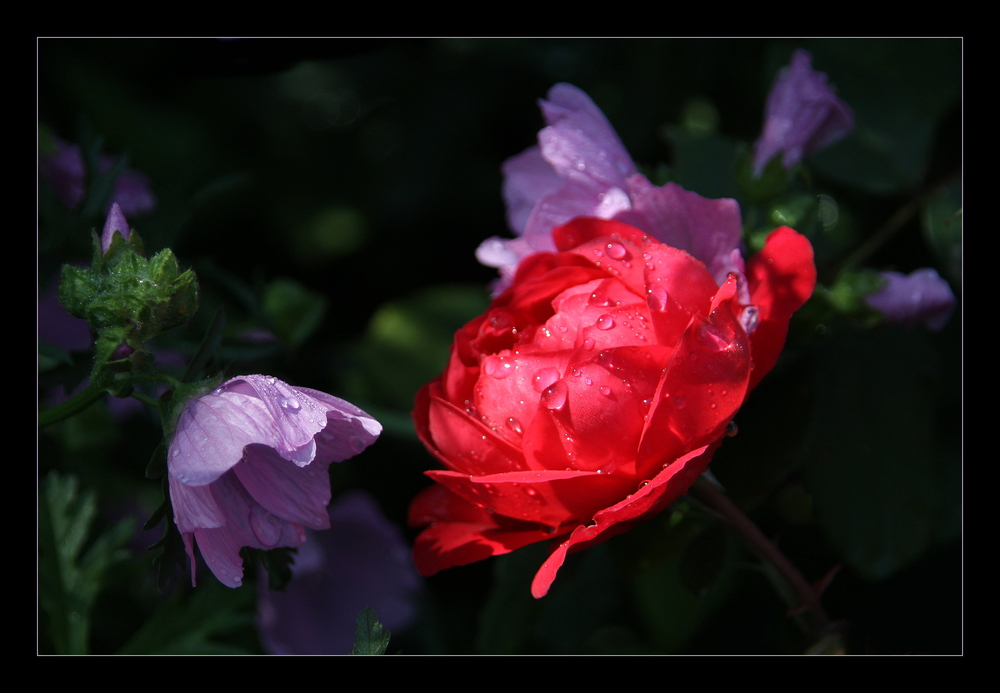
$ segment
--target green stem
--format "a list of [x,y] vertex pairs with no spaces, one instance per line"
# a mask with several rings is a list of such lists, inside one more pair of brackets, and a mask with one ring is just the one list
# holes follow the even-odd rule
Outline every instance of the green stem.
[[800,615],[799,623],[809,638],[824,651],[843,651],[836,625],[831,621],[819,603],[820,594],[782,552],[763,533],[714,483],[700,476],[691,489],[695,496],[722,516],[731,529],[738,534],[752,551],[766,564],[782,583],[782,592],[792,610]]
[[897,210],[881,228],[841,263],[839,274],[846,270],[862,264],[876,252],[918,212],[930,197],[939,192],[961,177],[961,171],[955,170],[935,184],[928,186],[920,191],[908,202]]
[[38,422],[39,428],[43,428],[57,422],[75,415],[88,407],[105,394],[106,390],[90,384],[86,389],[62,403],[39,413]]

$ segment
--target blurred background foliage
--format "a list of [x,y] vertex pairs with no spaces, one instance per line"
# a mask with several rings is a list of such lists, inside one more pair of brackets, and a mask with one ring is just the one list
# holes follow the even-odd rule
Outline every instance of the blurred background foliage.
[[[334,496],[357,486],[373,494],[390,520],[405,526],[407,504],[428,482],[421,472],[437,464],[416,440],[408,415],[416,389],[444,368],[453,331],[485,308],[494,271],[475,262],[474,250],[488,236],[508,234],[500,191],[502,161],[533,144],[542,120],[535,102],[557,81],[584,88],[604,111],[637,163],[658,185],[672,179],[705,196],[739,199],[751,249],[775,226],[788,224],[811,237],[823,288],[794,319],[786,353],[736,417],[740,433],[722,446],[711,469],[724,486],[812,581],[841,566],[823,600],[832,618],[848,623],[848,651],[856,653],[955,653],[961,650],[961,310],[941,333],[887,327],[858,308],[864,282],[854,270],[937,268],[961,299],[961,40],[454,39],[165,40],[40,39],[39,46],[40,147],[53,135],[71,142],[94,142],[149,176],[158,203],[154,213],[129,220],[152,252],[169,246],[201,283],[201,311],[183,328],[160,338],[161,353],[192,357],[219,306],[227,313],[221,352],[229,375],[258,371],[349,399],[385,423],[382,440],[362,456],[331,468]],[[527,588],[546,551],[541,544],[427,579],[417,621],[392,639],[390,653],[781,653],[806,647],[762,570],[704,507],[684,502],[619,538],[571,557],[548,597],[535,602]],[[253,600],[206,580],[193,593],[179,572],[165,593],[157,590],[148,547],[163,531],[138,531],[159,502],[160,489],[142,476],[161,429],[144,411],[126,418],[114,401],[43,431],[39,440],[39,474],[57,471],[42,490],[42,553],[71,563],[86,544],[96,565],[73,568],[90,583],[77,590],[91,615],[90,635],[73,634],[71,606],[62,620],[41,616],[40,652],[52,652],[58,638],[87,637],[90,652],[261,652],[253,627]],[[782,174],[750,184],[745,155],[761,128],[765,96],[777,72],[801,46],[854,110],[858,126],[846,140],[810,158],[791,182]],[[91,228],[103,225],[103,210],[70,213],[40,182],[39,292],[46,290],[62,263],[88,260]],[[40,401],[77,386],[89,371],[89,355],[40,345]],[[88,520],[68,551],[52,527],[84,509]],[[69,604],[65,587],[48,585],[41,597]],[[74,511],[78,482],[85,505]]]

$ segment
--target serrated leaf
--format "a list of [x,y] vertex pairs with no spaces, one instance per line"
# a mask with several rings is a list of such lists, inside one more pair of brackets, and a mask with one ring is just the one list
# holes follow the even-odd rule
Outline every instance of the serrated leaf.
[[384,654],[388,646],[391,634],[389,630],[384,628],[379,622],[374,610],[368,607],[359,614],[356,627],[354,645],[351,655],[380,655]]
[[61,654],[86,654],[88,647],[90,610],[103,582],[104,575],[110,566],[127,556],[121,548],[132,534],[133,523],[130,518],[110,528],[97,537],[86,552],[80,555],[88,539],[90,527],[96,514],[96,503],[92,493],[80,494],[78,480],[72,476],[63,477],[51,471],[44,483],[39,499],[39,603],[50,619],[54,649]]

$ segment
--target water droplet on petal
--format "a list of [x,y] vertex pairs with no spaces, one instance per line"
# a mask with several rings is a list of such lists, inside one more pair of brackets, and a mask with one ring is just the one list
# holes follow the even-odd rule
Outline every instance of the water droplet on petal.
[[541,400],[542,405],[551,410],[559,410],[565,405],[568,395],[568,388],[564,382],[560,380],[547,389],[542,393]]
[[508,427],[517,434],[519,435],[523,434],[523,430],[521,425],[519,421],[513,417],[509,417],[506,422]]
[[611,395],[611,390],[609,387],[605,386],[601,386],[600,385],[599,390],[602,395],[609,396]]
[[553,367],[540,369],[535,375],[532,382],[533,387],[535,391],[541,393],[554,383],[560,378],[558,370]]
[[652,311],[662,312],[667,309],[668,301],[668,295],[666,289],[659,285],[648,288],[647,293],[647,304]]
[[175,457],[179,456],[180,452],[180,450],[175,448],[172,452],[170,456]]
[[735,421],[731,421],[727,424],[726,433],[726,437],[732,437],[738,434],[738,426]]
[[299,401],[294,398],[289,398],[286,402],[286,407],[294,411],[301,409],[301,405]]
[[584,349],[589,350],[593,349],[595,345],[594,339],[588,338],[584,340],[582,345]]
[[607,254],[612,258],[620,260],[626,257],[627,253],[626,249],[622,244],[615,242],[607,243],[606,250]]
[[731,339],[726,336],[720,329],[711,323],[707,322],[703,322],[697,329],[696,334],[696,338],[699,344],[704,348],[710,351],[721,351],[725,349],[729,346]]
[[596,323],[596,328],[603,330],[607,330],[611,329],[615,326],[615,322],[613,318],[609,314],[604,314],[599,317]]

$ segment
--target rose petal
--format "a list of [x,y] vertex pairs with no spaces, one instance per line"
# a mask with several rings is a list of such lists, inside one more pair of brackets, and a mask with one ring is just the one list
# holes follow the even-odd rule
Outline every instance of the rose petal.
[[749,389],[753,389],[765,374],[773,368],[784,345],[791,315],[811,297],[816,281],[816,274],[812,246],[804,236],[787,227],[780,227],[769,234],[764,248],[747,263],[747,276],[750,285],[751,301],[759,310],[758,326],[751,336],[754,367],[751,376]]
[[536,599],[546,595],[569,551],[581,549],[627,530],[636,523],[661,511],[682,495],[707,468],[716,445],[699,448],[678,459],[633,493],[619,502],[595,514],[591,523],[577,526],[566,540],[559,544],[536,574],[531,587],[532,594]]

